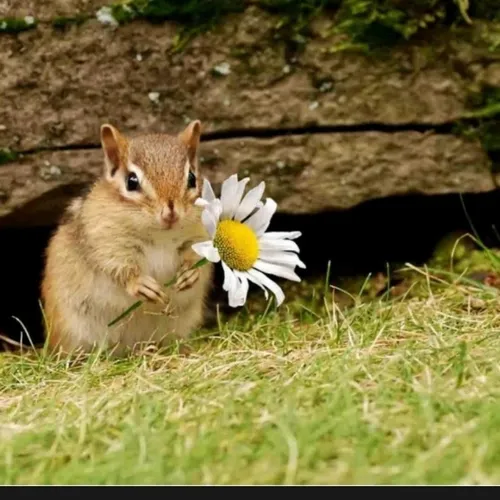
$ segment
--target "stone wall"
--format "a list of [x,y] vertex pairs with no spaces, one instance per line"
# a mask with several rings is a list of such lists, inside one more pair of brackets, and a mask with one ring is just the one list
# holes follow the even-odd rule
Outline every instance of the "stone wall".
[[[34,16],[37,26],[19,33],[0,32],[0,224],[28,225],[54,223],[68,198],[99,174],[103,161],[98,139],[100,123],[110,122],[127,134],[158,131],[177,132],[192,118],[203,122],[202,164],[206,175],[216,184],[235,171],[251,176],[252,184],[267,180],[267,194],[275,198],[282,212],[303,213],[348,208],[367,200],[394,195],[492,191],[496,186],[492,156],[479,134],[465,134],[464,120],[484,112],[473,108],[471,97],[500,87],[500,47],[491,36],[500,32],[498,24],[478,19],[452,28],[429,28],[420,36],[383,50],[368,51],[346,46],[345,36],[335,32],[336,15],[326,12],[311,19],[307,37],[296,44],[275,35],[280,16],[250,1],[243,12],[229,14],[209,31],[200,32],[185,45],[179,43],[180,26],[172,22],[157,24],[140,19],[117,26],[101,23],[94,12],[106,2],[95,0],[0,1],[0,17]],[[82,16],[79,22],[56,27],[58,16]]]

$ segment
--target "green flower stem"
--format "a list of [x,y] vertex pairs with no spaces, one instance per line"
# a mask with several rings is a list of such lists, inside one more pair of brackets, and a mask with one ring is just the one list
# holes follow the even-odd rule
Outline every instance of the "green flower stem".
[[[107,325],[110,327],[114,325],[133,311],[142,305],[143,301],[139,300],[133,304],[116,318]],[[196,269],[202,266],[208,262],[208,261],[205,257],[197,262],[191,267],[184,271],[185,272]],[[171,280],[164,284],[164,287],[168,287],[174,284],[180,276],[175,275]]]

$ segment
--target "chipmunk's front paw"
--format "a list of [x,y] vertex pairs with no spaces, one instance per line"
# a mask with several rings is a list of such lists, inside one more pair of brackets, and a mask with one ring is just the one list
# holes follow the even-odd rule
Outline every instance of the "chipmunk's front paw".
[[193,287],[198,280],[200,276],[200,272],[199,268],[193,269],[189,269],[193,264],[189,262],[185,262],[181,267],[179,271],[179,276],[175,284],[175,291],[179,292],[187,290]]
[[132,281],[127,287],[127,292],[134,297],[143,298],[154,303],[167,304],[167,298],[160,284],[153,278],[149,276],[140,276]]

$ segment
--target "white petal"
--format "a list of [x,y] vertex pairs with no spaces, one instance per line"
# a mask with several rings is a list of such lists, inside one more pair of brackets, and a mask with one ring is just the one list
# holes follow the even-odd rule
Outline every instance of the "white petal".
[[228,292],[228,300],[230,307],[241,307],[246,301],[249,286],[247,278],[243,274],[233,270],[222,261],[222,265],[224,273],[224,278],[223,289]]
[[221,189],[221,194],[220,198],[222,205],[222,218],[229,218],[228,215],[231,209],[232,204],[236,198],[237,194],[238,186],[238,182],[237,175],[233,174],[227,179],[223,183]]
[[238,271],[236,271],[237,276],[238,275],[241,274],[245,276],[248,280],[252,282],[261,288],[263,291],[266,299],[268,299],[269,294],[268,293],[267,289],[262,285],[260,281],[253,277],[247,272],[242,273]]
[[262,285],[266,287],[276,296],[277,306],[281,305],[285,297],[283,292],[281,288],[273,281],[266,276],[266,275],[255,269],[250,269],[248,272],[249,277],[251,277],[254,282],[258,281]]
[[299,231],[295,231],[291,232],[268,232],[262,235],[262,239],[276,240],[276,239],[280,240],[281,239],[289,239],[291,240],[296,239],[302,235],[303,234]]
[[202,194],[202,198],[208,202],[210,202],[216,199],[213,189],[209,181],[205,178],[203,180]]
[[277,264],[269,263],[263,261],[259,259],[255,263],[253,267],[265,273],[288,279],[289,280],[299,282],[301,281],[300,277],[291,269],[285,266],[281,266]]
[[239,282],[236,280],[233,287],[232,288],[228,290],[228,300],[229,306],[234,308],[239,307],[243,304],[238,300],[237,290],[238,292],[238,286]]
[[217,221],[214,215],[211,210],[207,209],[205,209],[202,213],[202,222],[210,237],[211,238],[213,238],[215,234],[217,226]]
[[215,199],[210,203],[206,206],[206,210],[210,211],[214,218],[217,226],[222,212],[222,205],[220,200],[219,199]]
[[297,266],[304,269],[306,268],[305,264],[300,260],[297,254],[289,252],[275,251],[271,251],[268,250],[264,251],[259,251],[259,259],[265,262],[278,264],[293,268],[293,267]]
[[239,307],[244,305],[246,301],[249,286],[248,281],[245,276],[236,278],[236,285],[228,291],[228,295],[229,303],[230,307]]
[[192,245],[192,249],[199,255],[214,263],[218,263],[220,261],[220,257],[217,249],[213,245],[212,241],[208,241],[204,242],[196,243]]
[[[259,202],[254,209],[254,210],[251,211],[250,214],[246,217],[247,219],[253,215],[263,207],[265,205],[261,202]],[[241,221],[244,222],[246,221]]]
[[236,212],[237,208],[239,208],[246,187],[251,178],[247,177],[239,181],[238,188],[237,196],[237,200],[236,207],[235,205],[233,216]]
[[261,182],[259,185],[248,191],[238,207],[234,216],[235,220],[241,221],[251,214],[258,204],[262,204],[260,201],[265,189],[265,183]]
[[233,218],[239,206],[246,186],[250,179],[251,178],[245,178],[238,182],[237,189],[235,195],[231,199],[224,211],[224,216],[230,219]]
[[249,285],[247,277],[239,273],[238,272],[237,277],[240,283],[238,291],[238,298],[242,304],[240,305],[244,305],[247,299],[248,292],[249,288]]
[[298,245],[294,241],[286,240],[266,240],[262,237],[259,241],[259,247],[261,251],[265,251],[270,250],[274,251],[278,250],[283,251],[291,251],[300,252]]
[[224,277],[223,288],[225,291],[229,291],[237,286],[237,279],[234,272],[227,265],[224,261],[221,261],[224,273]]
[[270,198],[268,198],[264,206],[257,212],[244,222],[254,230],[257,236],[261,236],[266,231],[269,226],[271,219],[274,214],[276,210],[277,206],[276,202]]

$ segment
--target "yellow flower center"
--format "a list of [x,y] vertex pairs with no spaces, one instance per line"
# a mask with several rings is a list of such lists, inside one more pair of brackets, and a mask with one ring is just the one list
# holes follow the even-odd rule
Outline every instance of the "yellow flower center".
[[246,271],[250,269],[258,258],[259,250],[258,240],[256,235],[251,228],[240,222],[232,220],[224,220],[219,222],[214,239],[214,245],[217,249],[222,260],[231,268],[240,271]]

